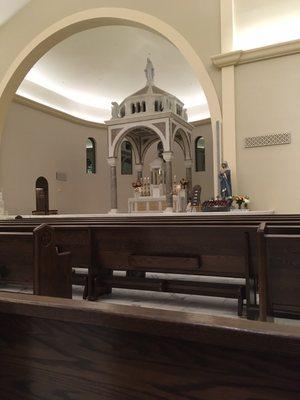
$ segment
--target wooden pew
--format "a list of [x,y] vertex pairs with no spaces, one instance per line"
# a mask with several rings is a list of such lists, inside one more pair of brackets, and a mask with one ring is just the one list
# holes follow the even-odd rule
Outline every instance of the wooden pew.
[[[147,272],[170,272],[170,268],[164,265],[160,266],[159,262],[164,263],[173,251],[171,247],[175,244],[180,263],[188,255],[196,254],[198,262],[203,255],[206,263],[210,261],[210,265],[198,265],[193,271],[184,271],[184,265],[179,266],[171,273],[180,273],[247,278],[247,313],[248,317],[254,318],[257,311],[256,296],[256,279],[257,273],[256,260],[255,233],[258,225],[256,221],[248,224],[222,221],[216,223],[212,221],[187,223],[178,218],[173,218],[169,221],[150,221],[144,222],[140,217],[134,225],[131,220],[120,218],[103,218],[98,222],[88,223],[84,221],[80,224],[71,223],[67,225],[55,223],[56,235],[55,240],[57,245],[64,251],[72,251],[72,267],[91,268],[89,298],[93,299],[102,293],[109,293],[112,287],[163,291],[238,298],[238,313],[241,314],[243,300],[245,296],[245,288],[241,285],[199,283],[170,280],[146,279],[133,273],[145,273],[148,267],[141,265],[132,266],[128,262],[124,263],[124,256],[117,247],[109,248],[110,243],[115,246],[115,237],[125,247],[124,237],[130,237],[129,242],[134,243],[134,236],[140,236],[140,232],[144,232],[142,242],[134,249],[143,252],[140,256],[149,256],[148,241],[159,237],[161,229],[169,229],[174,240],[166,244],[165,240],[171,235],[162,235],[161,239],[157,239],[153,246],[164,243],[161,247],[158,255],[163,257],[160,261],[156,259],[157,269],[150,266]],[[123,257],[123,268],[129,275],[125,278],[112,276],[112,269],[118,269],[119,257]],[[103,262],[102,255],[108,249],[116,257],[118,261],[109,259]],[[76,276],[76,283],[85,283],[84,277]],[[106,235],[113,230],[107,241],[101,236],[101,232]],[[129,246],[130,253],[125,254],[125,258],[135,256]],[[238,272],[233,270],[233,259],[238,266]],[[220,245],[224,247],[225,254],[220,254]],[[197,243],[204,240],[206,245],[201,247]],[[6,229],[16,229],[7,225]],[[96,249],[100,242],[100,252]],[[121,229],[123,237],[118,236]],[[23,225],[17,225],[18,229]],[[94,284],[96,279],[96,289]],[[97,236],[100,231],[100,237]]]
[[259,226],[257,239],[258,243],[259,277],[260,315],[260,320],[265,321],[269,317],[276,317],[300,318],[300,226],[276,225],[269,226],[268,224],[263,223]]
[[155,399],[178,400],[249,400],[298,400],[300,395],[300,329],[274,324],[161,310],[157,310],[135,307],[15,294],[0,294],[0,356],[1,360],[0,379],[0,393],[4,400],[33,400],[37,399],[50,400],[74,399],[79,400],[151,400]]
[[[210,283],[204,282],[192,282],[193,276],[198,275],[237,278],[245,278],[247,282],[247,308],[256,306],[255,286],[254,277],[255,248],[250,244],[255,242],[256,226],[204,225],[174,225],[162,224],[158,225],[144,224],[144,226],[135,226],[133,230],[130,225],[106,226],[91,227],[92,239],[93,259],[89,273],[89,282],[88,295],[89,299],[97,298],[104,293],[110,293],[112,287],[204,295],[211,296],[237,298],[239,305],[237,314],[241,314],[243,300],[245,296],[245,286],[240,284],[217,282]],[[154,273],[183,274],[191,276],[189,281],[174,279],[152,279],[144,276],[148,272]],[[127,272],[126,278],[112,275],[115,270]],[[138,272],[138,277],[128,273]]]
[[[134,276],[133,272],[139,273],[152,272],[197,275],[209,275],[242,278],[246,278],[248,283],[247,298],[247,305],[251,302],[251,293],[255,288],[250,288],[250,274],[253,275],[248,254],[248,232],[244,232],[244,228],[239,226],[230,230],[224,223],[219,226],[209,224],[201,227],[185,225],[150,223],[138,225],[133,230],[131,222],[120,222],[116,224],[108,224],[102,223],[75,225],[55,225],[55,244],[63,251],[70,251],[72,255],[71,263],[73,267],[89,268],[89,299],[94,299],[101,293],[109,293],[112,287],[153,290],[233,298],[238,299],[238,314],[241,315],[245,293],[245,285],[239,284],[196,282],[183,282],[178,280],[152,279]],[[162,229],[168,229],[168,236],[174,238],[159,249],[159,256],[163,259],[155,259],[156,269],[150,266],[147,272],[147,265],[132,265],[127,263],[128,256],[137,260],[137,256],[143,256],[152,257],[152,264],[154,255],[147,248],[148,242],[150,247],[156,245],[153,241],[157,240],[162,243],[166,238],[158,239]],[[130,242],[134,243],[142,232],[142,234],[134,251],[128,247],[128,252],[122,253],[118,247],[111,248],[108,246],[117,242],[112,239],[115,235],[121,246],[126,247]],[[111,272],[115,269],[124,270],[129,273],[126,279],[113,277]],[[16,226],[7,226],[2,229],[12,230],[27,227],[22,225]],[[173,251],[171,247],[176,245],[177,259],[169,259]],[[103,258],[108,251],[115,259],[107,258],[103,263]],[[223,255],[218,253],[214,246],[223,247]],[[206,248],[198,244],[205,239]],[[252,235],[255,239],[255,225],[252,229]],[[228,232],[234,235],[228,240]],[[119,261],[123,262],[122,268],[119,268]],[[126,236],[131,237],[129,242],[125,240]],[[185,267],[190,261],[194,265]],[[178,264],[173,268],[174,261]],[[237,241],[234,246],[232,240]],[[119,237],[121,232],[124,237]],[[167,265],[170,260],[172,265]],[[217,227],[218,233],[214,233]]]
[[54,237],[54,228],[44,224],[30,231],[21,231],[13,232],[0,229],[0,272],[2,275],[2,281],[15,284],[25,284],[32,287],[35,294],[72,298],[71,267],[69,252],[59,252],[55,244]]
[[[206,284],[198,285],[193,282],[185,283],[173,281],[144,279],[143,276],[146,270],[145,266],[130,267],[130,264],[126,265],[127,277],[113,277],[111,273],[113,268],[108,265],[110,261],[103,265],[100,253],[92,254],[95,248],[97,253],[97,244],[91,244],[91,238],[94,233],[99,231],[106,232],[106,229],[115,229],[117,237],[119,229],[124,229],[130,232],[147,228],[150,235],[156,236],[158,231],[165,228],[172,229],[178,235],[184,230],[185,234],[180,237],[187,242],[189,237],[188,227],[195,229],[209,228],[224,232],[223,237],[230,233],[233,227],[240,230],[239,235],[247,237],[248,250],[245,250],[245,258],[248,258],[247,268],[240,273],[239,277],[245,277],[247,281],[247,315],[253,319],[257,311],[256,297],[257,277],[258,273],[255,234],[260,222],[250,218],[244,217],[240,220],[235,217],[230,220],[221,218],[204,220],[194,216],[186,218],[172,216],[167,218],[163,217],[152,218],[148,217],[145,221],[140,217],[112,217],[68,219],[67,225],[64,218],[55,220],[56,237],[55,242],[61,249],[72,252],[72,266],[87,268],[96,264],[97,271],[92,267],[93,272],[90,278],[90,288],[89,298],[95,297],[93,283],[96,277],[96,295],[102,293],[109,293],[112,287],[165,291],[185,293],[211,295],[237,298],[241,301],[243,297],[242,288],[232,286],[227,288],[216,284],[212,285]],[[299,216],[282,216],[288,220],[278,219],[270,222],[268,226],[289,224],[297,226]],[[14,225],[6,224],[0,225],[4,229],[31,229],[36,223],[31,220],[25,223],[21,221]],[[205,268],[199,268],[201,274],[210,275],[235,276],[223,262],[222,271],[205,271]],[[73,276],[73,282],[84,284],[86,279],[80,275]],[[165,249],[161,249],[159,256],[168,257],[171,251],[169,247],[169,254],[164,254]],[[155,272],[169,272],[161,268]],[[221,244],[224,239],[216,235]],[[186,249],[185,255],[190,253],[192,249]],[[145,256],[147,250],[144,245],[143,250]],[[122,237],[117,240],[124,244]],[[112,253],[118,251],[118,249],[111,249]],[[112,244],[114,234],[110,236]],[[144,234],[145,244],[148,241]],[[162,237],[162,243],[166,239]],[[214,246],[218,246],[216,240]],[[177,243],[177,249],[181,245]],[[167,261],[163,257],[162,262]],[[102,247],[101,251],[106,249]],[[138,273],[142,275],[133,275]]]

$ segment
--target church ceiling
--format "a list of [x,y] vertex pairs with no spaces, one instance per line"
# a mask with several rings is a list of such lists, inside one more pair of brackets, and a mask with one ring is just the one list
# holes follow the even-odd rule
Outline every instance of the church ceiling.
[[173,94],[183,101],[188,109],[190,121],[209,117],[206,99],[202,89],[191,68],[177,49],[169,41],[157,34],[143,29],[126,26],[105,26],[78,33],[58,44],[40,59],[29,72],[17,91],[18,94],[89,121],[100,122],[110,119],[111,102],[115,101],[119,103],[130,94],[141,89],[145,84],[145,78],[144,71],[146,59],[150,56],[155,68],[155,85]]

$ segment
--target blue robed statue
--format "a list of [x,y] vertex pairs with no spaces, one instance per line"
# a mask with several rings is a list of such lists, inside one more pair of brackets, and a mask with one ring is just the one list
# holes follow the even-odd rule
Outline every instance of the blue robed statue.
[[222,162],[219,174],[220,188],[220,194],[223,199],[227,198],[232,196],[231,174],[228,164],[225,160],[224,162]]

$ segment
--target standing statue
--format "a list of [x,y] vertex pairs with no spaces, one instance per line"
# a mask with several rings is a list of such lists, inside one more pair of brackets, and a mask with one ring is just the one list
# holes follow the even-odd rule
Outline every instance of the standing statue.
[[183,119],[186,121],[188,121],[188,117],[187,110],[185,107],[183,110]]
[[224,199],[232,196],[231,174],[231,169],[230,171],[228,164],[225,160],[224,162],[222,162],[219,174],[220,187],[220,191],[221,197],[222,198]]
[[147,62],[146,67],[144,71],[146,76],[147,81],[147,85],[150,86],[154,84],[154,68],[152,63],[150,59],[148,58],[147,57]]
[[118,118],[119,108],[119,106],[117,102],[111,102],[112,107],[111,108],[111,114],[112,118]]

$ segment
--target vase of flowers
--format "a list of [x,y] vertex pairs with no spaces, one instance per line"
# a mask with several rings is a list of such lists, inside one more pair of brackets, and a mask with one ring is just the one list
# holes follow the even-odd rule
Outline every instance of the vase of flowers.
[[138,178],[137,181],[133,182],[132,185],[132,186],[134,190],[134,196],[135,198],[140,197],[141,192],[141,188],[142,184],[140,180]]
[[233,196],[233,201],[235,201],[238,206],[239,211],[240,210],[242,209],[242,205],[244,205],[244,208],[247,209],[248,209],[248,205],[250,201],[249,196],[243,195],[235,195],[237,196]]

